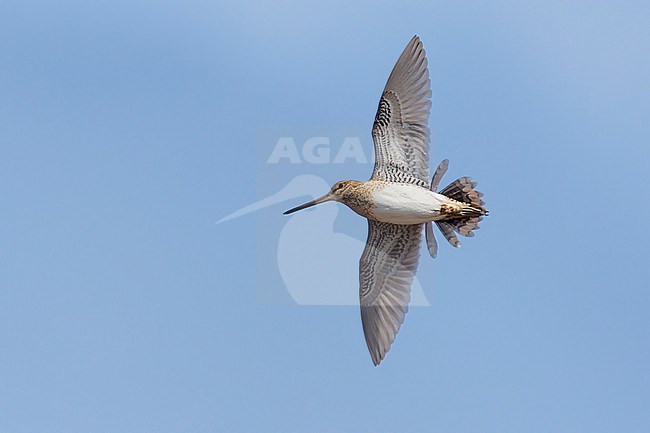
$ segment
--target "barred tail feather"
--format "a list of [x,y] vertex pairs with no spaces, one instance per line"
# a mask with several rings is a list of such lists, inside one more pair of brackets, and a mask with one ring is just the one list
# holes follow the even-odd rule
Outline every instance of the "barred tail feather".
[[446,172],[448,168],[449,163],[448,159],[444,159],[439,165],[433,175],[430,186],[430,191],[436,191],[437,187],[438,187],[439,183]]
[[460,243],[455,233],[459,234],[466,237],[473,237],[474,235],[473,231],[479,228],[478,223],[482,220],[482,216],[473,216],[475,217],[459,218],[435,222],[443,235],[452,246],[456,247],[460,247]]
[[473,231],[479,228],[479,223],[482,219],[483,214],[487,216],[488,212],[484,207],[484,202],[481,198],[483,195],[480,191],[476,190],[477,184],[468,177],[463,177],[454,181],[442,190],[441,194],[460,202],[469,205],[460,211],[461,217],[458,217],[438,222],[437,224],[442,233],[452,246],[459,248],[460,244],[454,232],[466,237],[474,237]]
[[481,214],[487,214],[487,210],[483,207],[485,203],[481,198],[483,195],[480,191],[476,190],[477,184],[468,177],[461,177],[453,182],[443,189],[440,193],[448,197],[461,202],[466,203],[475,208],[481,211]]
[[479,216],[477,217],[473,217],[461,219],[450,220],[446,221],[449,225],[453,226],[454,231],[463,236],[468,237],[473,237],[474,235],[473,231],[480,228],[478,223],[483,219]]
[[427,222],[425,225],[425,237],[428,250],[432,258],[436,258],[438,246],[436,241],[431,222]]
[[446,221],[436,221],[436,225],[448,242],[454,247],[459,248],[460,244],[457,237],[454,232],[454,226]]

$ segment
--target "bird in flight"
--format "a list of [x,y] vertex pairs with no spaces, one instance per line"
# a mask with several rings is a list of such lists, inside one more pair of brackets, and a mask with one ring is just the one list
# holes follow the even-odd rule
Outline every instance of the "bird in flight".
[[369,181],[344,180],[336,182],[328,193],[321,197],[286,211],[285,215],[328,201],[341,202],[369,221],[367,241],[359,263],[359,290],[362,325],[367,346],[374,364],[378,365],[384,358],[394,340],[407,312],[412,282],[417,268],[423,227],[428,251],[435,259],[437,252],[437,244],[431,223],[436,225],[446,240],[454,247],[460,246],[456,233],[470,238],[483,216],[488,214],[475,183],[468,177],[459,178],[438,192],[437,187],[448,167],[448,160],[442,161],[435,171],[430,182],[428,171],[429,149],[429,134],[428,121],[431,105],[431,91],[426,55],[419,37],[414,36],[399,57],[389,77],[380,99],[372,130],[375,158],[373,173]]

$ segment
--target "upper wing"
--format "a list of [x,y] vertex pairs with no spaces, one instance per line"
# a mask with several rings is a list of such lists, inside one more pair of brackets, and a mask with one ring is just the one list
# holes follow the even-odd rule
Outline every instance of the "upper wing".
[[392,71],[380,99],[372,131],[375,153],[375,164],[371,179],[404,182],[421,183],[423,187],[428,185],[429,134],[428,121],[431,105],[431,91],[426,55],[419,37],[414,36],[402,53]]
[[378,365],[389,349],[400,327],[408,308],[411,286],[418,264],[422,225],[399,225],[368,220],[368,237],[366,246],[360,260],[360,299],[362,323],[366,342],[374,364]]

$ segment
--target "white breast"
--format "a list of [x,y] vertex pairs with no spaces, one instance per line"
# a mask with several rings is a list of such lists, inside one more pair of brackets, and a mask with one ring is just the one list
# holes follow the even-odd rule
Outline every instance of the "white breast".
[[408,184],[390,183],[372,192],[372,198],[374,205],[372,211],[374,218],[383,222],[388,222],[396,224],[415,224],[428,222],[436,219],[439,214],[440,206],[440,201],[436,198],[437,194],[425,188],[416,185]]

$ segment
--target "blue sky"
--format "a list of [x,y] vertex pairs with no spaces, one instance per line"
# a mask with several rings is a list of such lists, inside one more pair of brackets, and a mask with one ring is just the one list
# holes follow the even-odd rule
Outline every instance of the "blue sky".
[[[9,2],[0,4],[0,394],[0,432],[333,432],[350,431],[505,432],[646,432],[650,427],[650,283],[647,185],[650,180],[650,34],[647,2],[262,2],[256,3],[111,1]],[[281,212],[305,199],[296,197],[217,226],[215,220],[278,191],[297,174],[316,174],[331,183],[341,178],[368,178],[371,164],[312,164],[264,166],[273,142],[263,139],[269,131],[335,135],[347,130],[368,131],[361,142],[370,157],[369,132],[381,89],[395,60],[413,34],[420,34],[428,54],[433,92],[431,165],[446,157],[452,162],[447,180],[467,174],[478,180],[491,212],[475,238],[465,241],[460,251],[443,244],[435,262],[423,254],[418,275],[431,306],[413,308],[384,364],[375,369],[365,349],[357,307],[305,306],[291,302],[275,269],[273,253],[286,218]],[[333,229],[358,240],[365,239],[366,222],[341,207]]]

